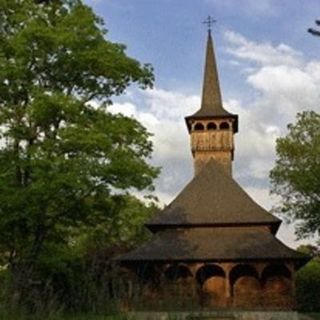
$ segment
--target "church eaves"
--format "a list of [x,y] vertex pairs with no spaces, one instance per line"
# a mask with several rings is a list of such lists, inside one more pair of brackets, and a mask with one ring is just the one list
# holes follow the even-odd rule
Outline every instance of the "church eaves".
[[118,258],[117,261],[185,261],[194,261],[199,262],[203,261],[220,262],[248,262],[257,260],[268,261],[280,260],[288,261],[292,261],[298,266],[305,264],[310,258],[286,246],[272,235],[270,232],[252,228],[247,230],[243,228],[197,228],[195,229],[184,229],[163,231],[159,235],[155,235],[152,240],[132,251]]

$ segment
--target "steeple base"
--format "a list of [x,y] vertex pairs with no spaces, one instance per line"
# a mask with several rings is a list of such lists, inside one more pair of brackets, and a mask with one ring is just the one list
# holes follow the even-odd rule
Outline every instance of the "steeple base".
[[231,152],[220,151],[217,151],[213,152],[196,152],[194,155],[194,172],[196,176],[208,162],[212,159],[218,162],[224,170],[226,175],[232,176],[232,156]]

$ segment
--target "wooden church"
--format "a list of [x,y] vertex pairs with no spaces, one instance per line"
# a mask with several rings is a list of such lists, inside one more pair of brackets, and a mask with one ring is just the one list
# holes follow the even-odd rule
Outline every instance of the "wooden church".
[[294,273],[307,262],[309,258],[289,248],[275,237],[281,221],[254,202],[232,177],[232,163],[234,156],[234,135],[238,130],[238,116],[227,111],[223,107],[211,32],[209,28],[207,44],[201,107],[197,112],[185,118],[187,127],[191,138],[191,149],[194,160],[194,177],[171,203],[145,224],[154,235],[151,241],[116,259],[121,265],[135,273],[146,288],[144,293],[149,300],[159,304],[166,298],[177,300],[177,294],[170,295],[171,288],[179,288],[180,298],[187,308],[191,304],[210,309],[223,308],[290,310],[295,308],[295,293]]

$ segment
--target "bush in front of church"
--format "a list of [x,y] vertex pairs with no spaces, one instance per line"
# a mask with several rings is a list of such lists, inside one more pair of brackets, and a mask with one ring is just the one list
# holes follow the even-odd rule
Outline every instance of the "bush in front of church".
[[317,257],[312,260],[305,266],[296,273],[296,283],[297,305],[299,311],[308,312],[320,312],[320,258]]

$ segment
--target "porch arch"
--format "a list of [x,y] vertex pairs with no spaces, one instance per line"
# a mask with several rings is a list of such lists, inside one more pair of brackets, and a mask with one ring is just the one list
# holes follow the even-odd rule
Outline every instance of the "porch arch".
[[205,306],[225,306],[226,296],[226,276],[225,272],[221,266],[214,264],[208,264],[203,266],[197,271],[196,275],[196,279],[200,287],[200,296],[201,304]]
[[198,283],[202,286],[204,282],[208,279],[212,277],[219,277],[226,278],[226,275],[223,269],[219,266],[215,264],[207,264],[209,265],[205,265],[199,268],[196,274],[196,279]]
[[264,297],[265,297],[264,302],[265,305],[284,309],[290,309],[293,305],[294,301],[293,294],[292,273],[285,264],[279,263],[273,263],[266,266],[262,273],[262,282]]
[[181,279],[186,279],[193,276],[190,270],[186,265],[180,264],[176,264],[168,267],[164,272],[166,279],[173,281]]
[[248,277],[256,279],[259,283],[259,275],[257,271],[252,265],[246,264],[241,264],[237,265],[231,269],[229,279],[230,277],[230,283],[233,288],[235,284],[240,278],[244,277]]
[[259,280],[259,275],[255,267],[251,265],[247,264],[239,264],[234,267],[230,272],[229,278],[231,290],[231,294],[233,297],[234,305],[237,306],[249,307],[258,305],[259,303],[261,286]]
[[285,264],[277,263],[275,264],[271,264],[265,267],[265,269],[263,270],[261,279],[263,287],[266,291],[271,291],[275,293],[283,294],[287,293],[291,291],[292,283],[292,275],[290,271]]

